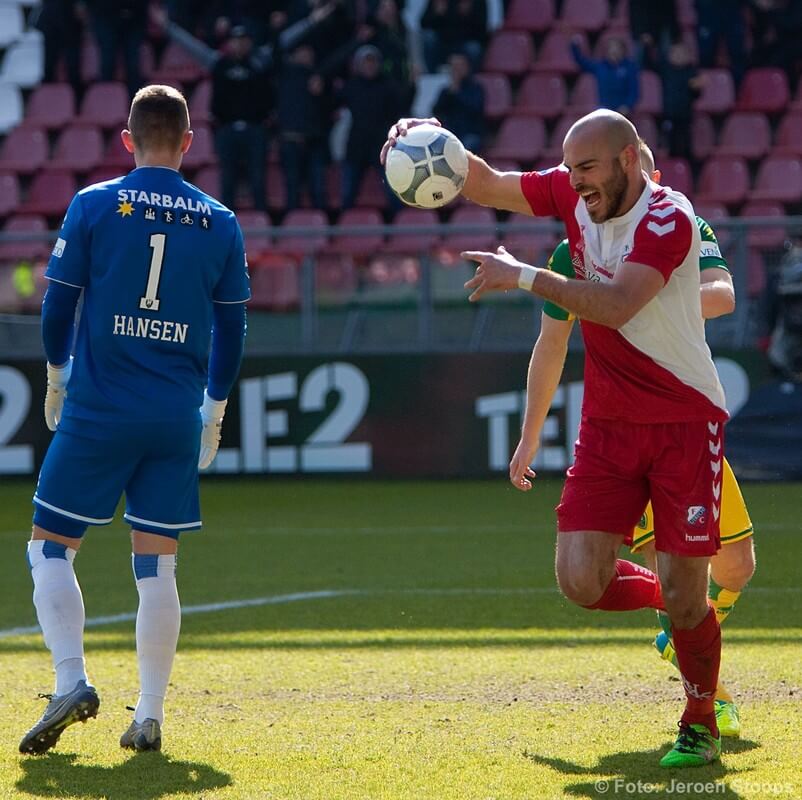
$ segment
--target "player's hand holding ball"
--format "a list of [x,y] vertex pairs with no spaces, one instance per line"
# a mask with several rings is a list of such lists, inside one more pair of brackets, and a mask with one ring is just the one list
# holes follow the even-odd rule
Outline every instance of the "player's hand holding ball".
[[49,363],[47,365],[47,389],[44,404],[44,414],[47,427],[51,431],[55,432],[62,415],[63,404],[66,396],[66,388],[71,375],[72,365],[72,356],[66,363],[61,367],[56,367]]
[[381,151],[380,159],[384,165],[387,182],[395,194],[406,204],[414,207],[430,209],[441,207],[453,200],[461,191],[468,173],[468,159],[464,146],[454,134],[444,128],[435,120],[405,119],[395,124],[388,134],[388,139]]
[[204,391],[204,400],[200,410],[202,426],[200,449],[198,467],[202,470],[209,467],[217,454],[220,442],[222,424],[228,400],[216,401]]

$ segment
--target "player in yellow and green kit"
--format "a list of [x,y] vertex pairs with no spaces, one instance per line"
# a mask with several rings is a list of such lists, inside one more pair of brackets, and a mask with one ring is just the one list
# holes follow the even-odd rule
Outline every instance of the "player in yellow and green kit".
[[[524,490],[531,488],[530,478],[535,476],[530,467],[538,447],[542,427],[559,375],[555,367],[558,361],[561,372],[573,319],[569,312],[547,301],[543,309],[543,322],[530,364],[527,388],[527,406],[521,438],[510,464],[510,479],[515,487]],[[728,616],[754,571],[753,527],[736,479],[728,463],[724,458],[720,528],[721,548],[711,560],[709,599],[720,624]],[[700,268],[702,313],[706,319],[731,313],[734,308],[734,292],[730,272],[721,254],[715,234],[707,222],[697,216],[701,237]],[[739,713],[731,695],[719,681],[714,699],[718,727],[723,736],[740,736]],[[632,537],[631,550],[642,554],[651,570],[656,572],[652,508],[650,503]],[[576,277],[566,239],[555,250],[548,263],[550,269],[569,278]],[[663,631],[656,636],[655,645],[663,658],[677,667],[667,614],[658,613]],[[646,144],[641,142],[641,158],[643,167],[656,183],[660,181],[660,171],[655,169],[652,153]]]

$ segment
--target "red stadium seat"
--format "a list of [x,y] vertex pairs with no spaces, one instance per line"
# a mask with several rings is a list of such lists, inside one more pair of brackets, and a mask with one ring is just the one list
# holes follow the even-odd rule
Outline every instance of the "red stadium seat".
[[303,255],[315,253],[326,248],[328,241],[328,235],[323,231],[328,225],[328,221],[324,212],[318,210],[304,209],[295,209],[287,213],[279,229],[284,230],[291,228],[304,228],[303,233],[295,233],[288,236],[276,237],[276,252]]
[[699,202],[718,202],[727,205],[732,205],[740,203],[745,199],[749,188],[749,174],[747,165],[745,160],[737,157],[714,157],[704,164],[698,183],[696,198]]
[[756,178],[754,188],[750,195],[750,200],[769,200],[784,203],[798,203],[802,198],[802,164],[796,157],[780,156],[770,156],[760,164]]
[[643,70],[640,75],[640,97],[636,108],[638,112],[659,115],[663,113],[663,107],[662,84],[658,75],[654,72],[647,70]]
[[271,220],[265,212],[254,210],[238,210],[237,218],[244,235],[246,251],[249,263],[259,263],[261,257],[271,249]]
[[701,94],[694,103],[695,112],[704,112],[714,114],[719,114],[727,112],[733,108],[735,101],[735,88],[731,72],[726,69],[709,69],[700,71],[705,81]]
[[568,104],[564,111],[567,114],[573,115],[577,118],[586,114],[598,108],[599,104],[598,87],[598,83],[594,75],[587,73],[582,73],[578,77],[570,94]]
[[737,108],[743,111],[751,111],[769,113],[778,113],[784,111],[790,102],[790,92],[788,78],[784,71],[774,68],[754,68],[747,71],[739,88]]
[[[49,257],[51,249],[50,244],[44,238],[40,241],[10,241],[0,242],[0,261],[11,262],[32,259],[45,259]],[[43,216],[35,215],[17,215],[9,218],[3,228],[3,233],[38,233],[45,234],[48,230],[47,220]]]
[[511,30],[520,30],[534,32],[543,32],[549,30],[552,26],[555,15],[554,0],[512,0],[504,19],[504,28]]
[[124,84],[116,82],[98,83],[90,85],[82,102],[80,115],[77,121],[106,128],[119,128],[127,123],[129,108],[129,101],[128,92]]
[[44,171],[37,174],[28,190],[27,199],[19,210],[26,214],[40,214],[48,216],[62,216],[66,211],[77,189],[75,177],[71,171],[60,172],[54,171]]
[[504,117],[509,113],[512,102],[512,93],[507,75],[500,74],[480,73],[475,76],[477,81],[483,86],[485,103],[484,110],[484,116],[489,119],[499,119]]
[[578,29],[593,32],[598,31],[605,27],[610,16],[610,9],[608,0],[564,0],[560,20],[563,26],[572,29]]
[[0,169],[26,174],[33,173],[44,164],[48,157],[48,143],[46,134],[42,129],[24,126],[11,130],[3,142],[0,152]]
[[762,252],[758,249],[754,248],[750,248],[748,258],[747,293],[752,298],[756,298],[761,296],[765,290],[766,286],[766,270],[764,258]]
[[295,260],[280,256],[272,257],[268,262],[256,266],[250,273],[252,298],[248,307],[258,309],[287,310],[297,308],[300,302],[300,289],[299,284],[300,270]]
[[54,83],[52,84],[42,84],[35,89],[27,103],[25,117],[23,124],[48,129],[58,129],[73,121],[75,114],[75,101],[73,89],[69,83]]
[[559,74],[532,73],[525,78],[518,92],[514,112],[518,115],[529,114],[550,119],[555,118],[562,114],[566,105],[567,92],[564,78]]
[[117,178],[125,174],[126,171],[106,166],[99,166],[88,173],[85,184],[90,185],[103,182]]
[[691,133],[692,153],[695,158],[700,161],[707,159],[714,152],[716,143],[715,128],[712,119],[708,114],[696,113],[693,118],[691,128]]
[[396,215],[393,222],[394,231],[389,237],[384,251],[390,253],[416,254],[429,252],[440,242],[440,233],[422,233],[408,230],[420,226],[435,226],[439,224],[438,218],[435,211],[406,208],[400,210]]
[[547,259],[562,237],[551,232],[543,231],[544,219],[521,214],[511,214],[506,221],[509,225],[524,226],[533,229],[502,234],[498,242],[517,258],[525,262],[545,267]]
[[318,256],[315,261],[315,285],[317,301],[325,305],[340,304],[346,303],[352,300],[358,286],[357,275],[353,260],[346,255],[325,253]]
[[216,161],[213,136],[211,131],[208,125],[201,124],[193,126],[194,135],[191,146],[183,158],[183,166],[187,169],[196,169],[203,167]]
[[[581,70],[573,57],[570,47],[571,36],[560,30],[554,28],[546,36],[541,46],[533,67],[534,71],[543,72],[558,73],[566,75],[575,75]],[[582,49],[586,52],[586,42],[582,43]]]
[[218,197],[221,189],[219,168],[215,165],[210,165],[197,171],[192,182],[196,186],[206,193],[214,197]]
[[169,42],[164,50],[158,67],[152,75],[154,83],[176,83],[180,84],[192,83],[201,79],[207,75],[200,63],[184,48],[176,42]]
[[[473,232],[447,232],[442,243],[443,248],[453,253],[458,253],[464,250],[495,250],[497,243],[497,236],[495,230],[478,230]],[[446,227],[446,232],[452,226],[459,225],[475,226],[484,228],[496,225],[496,216],[494,211],[490,209],[473,205],[460,207],[453,212]]]
[[[374,253],[382,248],[384,241],[383,233],[361,234],[363,235],[337,231],[329,250],[334,253],[358,256],[366,256]],[[353,208],[343,212],[339,220],[339,228],[346,228],[350,226],[382,226],[383,222],[381,215],[375,208]]]
[[550,137],[548,147],[544,149],[541,155],[541,160],[548,163],[552,166],[562,163],[563,155],[563,151],[562,147],[565,136],[570,128],[576,120],[575,116],[566,114],[560,117],[553,129]]
[[[287,205],[285,181],[283,171],[280,165],[268,164],[266,176],[266,201],[269,209],[283,210]],[[217,191],[219,192],[219,183]]]
[[189,104],[190,119],[193,125],[202,122],[207,123],[211,122],[211,101],[212,85],[211,80],[202,80],[196,87],[193,92]]
[[518,31],[502,31],[494,34],[487,48],[484,59],[483,69],[487,72],[498,72],[510,75],[520,75],[528,71],[532,65],[534,57],[534,52],[530,36],[526,33]]
[[360,207],[370,207],[382,209],[387,205],[387,194],[383,183],[383,179],[377,170],[373,169],[369,169],[364,174],[360,188],[355,201],[355,206]]
[[693,176],[691,168],[688,162],[683,158],[666,158],[660,160],[659,164],[657,165],[661,172],[661,184],[672,188],[688,196],[693,192]]
[[492,159],[510,159],[522,162],[532,162],[541,154],[546,142],[546,128],[541,118],[529,116],[523,117],[511,116],[503,121],[494,144],[489,150],[489,154]]
[[633,115],[632,121],[635,126],[640,137],[652,148],[656,148],[659,143],[659,133],[657,124],[655,118],[650,114],[640,112]]
[[134,167],[133,155],[126,150],[119,134],[111,134],[107,144],[103,156],[102,163],[103,167],[116,168],[126,172],[132,170]]
[[776,139],[773,154],[778,155],[793,155],[802,156],[802,111],[791,111],[784,116],[780,122],[776,132]]
[[740,156],[751,159],[762,158],[769,151],[771,140],[771,133],[768,119],[764,114],[756,112],[735,112],[726,118],[721,134],[719,146],[716,151],[718,155],[725,155]]
[[66,128],[59,137],[54,150],[53,158],[45,165],[47,169],[62,170],[60,171],[73,170],[79,172],[88,172],[100,164],[103,158],[103,141],[99,128],[92,126],[77,125]]
[[[767,249],[783,247],[787,237],[786,226],[780,225],[776,227],[753,227],[748,230],[748,246],[755,248]],[[745,204],[740,213],[740,217],[785,217],[785,209],[781,203],[768,201],[753,201]]]
[[729,220],[730,216],[725,205],[718,203],[698,203],[694,201],[694,209],[697,215],[706,221],[713,229],[723,253],[730,241],[731,237],[731,229],[718,226],[718,223]]
[[16,173],[5,171],[0,173],[0,217],[5,217],[14,212],[20,204],[20,195],[19,182]]

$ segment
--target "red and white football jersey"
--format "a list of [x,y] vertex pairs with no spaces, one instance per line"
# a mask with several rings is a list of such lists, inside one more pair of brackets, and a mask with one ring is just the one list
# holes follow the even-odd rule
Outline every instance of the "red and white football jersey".
[[587,416],[652,423],[727,419],[724,394],[706,341],[701,310],[699,267],[700,237],[692,206],[684,195],[649,181],[639,199],[628,213],[600,224],[592,223],[583,201],[570,185],[569,174],[563,166],[548,171],[522,174],[521,188],[535,216],[559,216],[566,225],[574,269],[578,279],[611,282],[619,265],[628,260],[658,269],[665,281],[665,287],[627,323],[617,330],[581,319],[586,351],[583,413]]

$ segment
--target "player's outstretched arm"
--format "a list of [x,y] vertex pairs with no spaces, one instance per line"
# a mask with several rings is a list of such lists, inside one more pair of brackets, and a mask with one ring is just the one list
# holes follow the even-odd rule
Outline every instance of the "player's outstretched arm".
[[652,267],[628,261],[619,267],[611,283],[600,283],[566,278],[547,269],[534,267],[518,261],[502,247],[495,253],[476,251],[466,251],[461,254],[463,258],[479,262],[474,277],[465,283],[465,288],[473,290],[468,300],[474,302],[490,291],[520,288],[537,294],[580,318],[616,329],[621,327],[640,311],[666,285],[662,274]]
[[735,293],[731,273],[722,267],[710,267],[702,271],[700,275],[701,285],[701,296],[702,314],[705,319],[710,319],[729,314],[735,310]]
[[526,407],[520,439],[509,464],[509,474],[512,485],[521,491],[530,491],[536,474],[530,466],[538,450],[543,425],[561,377],[567,353],[568,341],[573,323],[569,320],[557,320],[543,313],[541,320],[541,330],[530,360],[527,377]]
[[219,447],[222,424],[229,395],[240,369],[243,351],[246,328],[246,312],[244,303],[215,303],[211,350],[209,364],[209,379],[200,411],[202,424],[201,442],[198,467],[202,469],[208,468],[214,460]]
[[44,405],[44,415],[48,430],[55,431],[61,418],[67,385],[71,376],[72,360],[70,355],[72,347],[76,307],[81,292],[80,288],[51,280],[44,298],[42,308],[42,340],[47,359],[47,388]]
[[[532,210],[521,189],[521,172],[498,172],[476,155],[467,150],[468,160],[468,173],[461,194],[475,203],[497,209],[513,211],[532,216]],[[388,151],[395,145],[398,138],[406,134],[409,129],[422,124],[441,125],[437,118],[405,118],[400,120],[391,127],[380,154],[380,162],[384,165]]]

